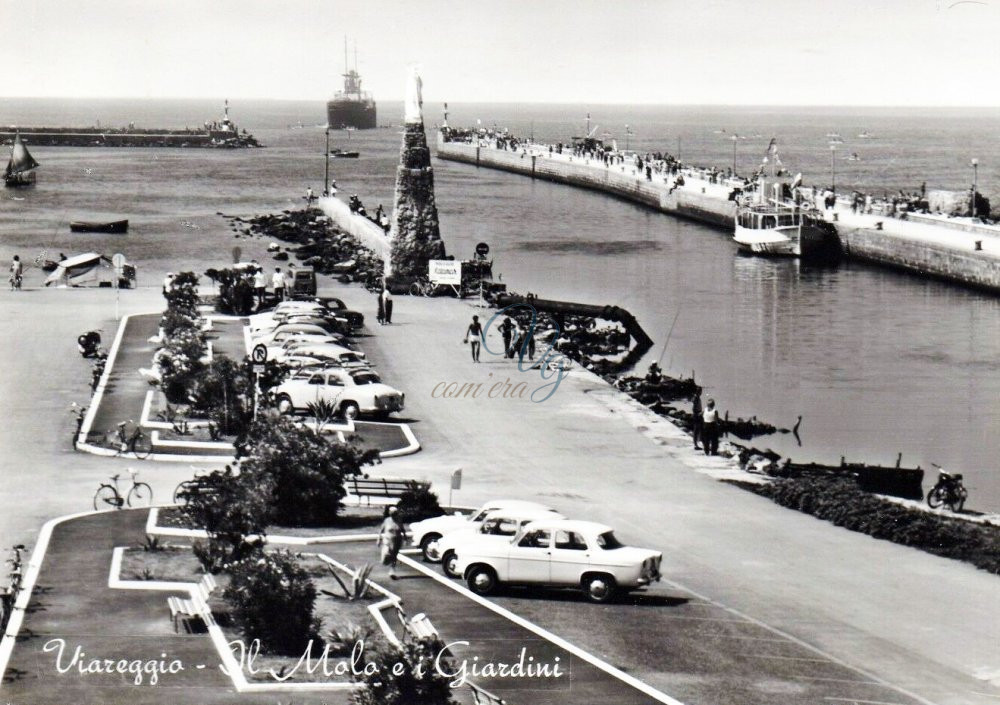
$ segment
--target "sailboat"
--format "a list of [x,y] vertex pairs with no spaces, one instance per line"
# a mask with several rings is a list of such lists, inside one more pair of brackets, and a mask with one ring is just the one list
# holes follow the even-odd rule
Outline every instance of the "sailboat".
[[20,137],[16,132],[11,151],[11,157],[6,169],[4,176],[5,187],[12,188],[24,187],[34,185],[36,178],[34,171],[39,165],[30,154]]

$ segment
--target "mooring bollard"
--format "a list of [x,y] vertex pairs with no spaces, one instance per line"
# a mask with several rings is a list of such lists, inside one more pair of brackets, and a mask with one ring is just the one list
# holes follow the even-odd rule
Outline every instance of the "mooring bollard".
[[876,225],[876,229],[880,231],[883,230],[883,221],[877,221],[875,225]]
[[974,247],[975,251],[981,251],[982,249],[982,240],[977,240],[975,241],[974,242]]

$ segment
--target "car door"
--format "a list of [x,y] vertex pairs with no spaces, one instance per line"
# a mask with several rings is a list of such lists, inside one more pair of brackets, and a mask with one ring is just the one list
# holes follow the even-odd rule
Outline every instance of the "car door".
[[309,404],[315,403],[321,399],[325,387],[326,381],[324,372],[315,372],[309,375],[303,400],[295,400],[295,406],[303,408]]
[[552,583],[564,585],[578,585],[582,574],[589,565],[591,552],[584,537],[577,532],[564,530],[557,530],[554,535],[554,539],[551,554],[550,579]]
[[540,528],[528,532],[511,545],[508,561],[508,581],[518,583],[543,583],[548,582],[550,574],[551,545],[552,533],[549,529]]
[[339,371],[331,370],[325,374],[325,385],[322,389],[322,399],[338,407],[345,392],[345,382]]

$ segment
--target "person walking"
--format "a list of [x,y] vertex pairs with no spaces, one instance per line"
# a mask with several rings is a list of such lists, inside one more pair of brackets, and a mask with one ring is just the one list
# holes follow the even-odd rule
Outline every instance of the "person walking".
[[310,185],[306,190],[307,207],[311,206],[313,201],[316,198]]
[[514,327],[510,318],[506,317],[500,327],[504,348],[504,358],[510,358],[511,341],[512,333]]
[[285,276],[280,267],[276,267],[275,272],[272,276],[272,285],[276,301],[279,302],[284,301],[285,295]]
[[382,293],[382,298],[384,306],[384,318],[385,324],[392,324],[393,301],[388,287],[384,287]]
[[718,450],[719,432],[719,423],[718,412],[716,408],[714,399],[709,399],[703,413],[703,419],[702,440],[704,451],[706,455],[716,455]]
[[21,288],[23,276],[23,264],[20,259],[19,255],[14,255],[12,261],[10,268],[10,284],[11,290],[20,290]]
[[694,449],[700,449],[699,440],[704,441],[703,425],[704,423],[703,415],[704,411],[701,396],[701,391],[697,389],[692,401],[692,430]]
[[389,574],[392,581],[397,579],[395,572],[399,552],[404,542],[406,532],[399,516],[398,509],[394,506],[388,508],[380,528],[377,543],[380,549],[382,564],[389,567]]
[[383,297],[383,290],[379,291],[377,295],[377,321],[380,325],[384,325],[385,321],[385,309]]
[[483,331],[478,315],[474,315],[471,323],[468,327],[466,333],[466,340],[470,345],[471,353],[473,362],[478,363],[480,359],[481,342],[483,337]]

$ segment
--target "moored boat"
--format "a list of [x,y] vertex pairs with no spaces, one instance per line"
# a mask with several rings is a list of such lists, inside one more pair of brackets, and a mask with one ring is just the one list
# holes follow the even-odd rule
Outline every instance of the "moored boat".
[[11,150],[11,156],[4,175],[4,185],[8,188],[15,188],[31,186],[35,184],[36,180],[34,169],[39,166],[38,162],[31,156],[18,133],[16,133]]
[[335,158],[359,158],[360,154],[359,151],[349,150],[335,149],[330,151],[330,155]]
[[123,220],[100,222],[72,221],[69,229],[73,232],[93,232],[118,234],[127,233],[129,225],[129,221],[126,219]]

